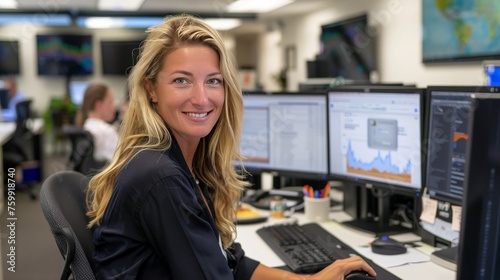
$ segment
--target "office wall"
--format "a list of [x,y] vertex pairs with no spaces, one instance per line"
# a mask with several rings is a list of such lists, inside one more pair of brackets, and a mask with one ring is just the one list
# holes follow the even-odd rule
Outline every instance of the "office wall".
[[276,26],[271,26],[262,33],[259,42],[259,55],[257,64],[259,85],[264,89],[268,91],[280,91],[281,89],[276,79],[277,76],[282,68],[283,62],[282,37],[281,30]]
[[371,36],[376,42],[377,48],[378,74],[380,81],[388,83],[399,82],[425,87],[431,85],[481,85],[484,79],[480,62],[436,64],[422,64],[422,0],[336,0],[326,9],[305,15],[283,18],[283,29],[282,46],[296,46],[297,69],[288,71],[288,90],[297,90],[299,82],[306,81],[306,61],[313,59],[320,49],[319,43],[320,29],[321,25],[334,22],[362,14],[368,12],[370,24],[378,29]]

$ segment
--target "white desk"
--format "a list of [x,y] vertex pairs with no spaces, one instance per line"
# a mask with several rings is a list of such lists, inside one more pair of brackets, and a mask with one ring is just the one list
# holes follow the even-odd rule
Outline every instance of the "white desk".
[[[269,218],[267,222],[263,223],[237,226],[237,237],[236,241],[241,244],[247,256],[259,261],[263,264],[273,267],[286,265],[284,263],[261,238],[257,235],[256,230],[266,225],[277,223],[283,223],[296,221],[300,224],[304,223],[304,216],[300,213],[296,213],[291,218],[279,219]],[[456,280],[456,272],[437,265],[429,261],[421,263],[404,265],[396,267],[387,268],[386,270],[405,280],[409,280],[413,279],[418,280],[424,279],[431,280]],[[330,217],[331,221],[320,223],[324,228],[345,243],[354,249],[362,245],[366,245],[375,238],[344,226],[336,221],[342,221],[350,217],[342,211],[330,212]],[[421,248],[426,254],[430,254],[434,250],[430,246],[423,244]],[[413,234],[405,234],[405,236],[398,236],[407,239],[412,239],[416,240],[420,238]],[[401,256],[393,256],[397,258]]]

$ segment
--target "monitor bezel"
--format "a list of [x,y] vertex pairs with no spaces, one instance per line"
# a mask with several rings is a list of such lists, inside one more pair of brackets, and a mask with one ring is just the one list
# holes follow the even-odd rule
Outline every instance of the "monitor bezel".
[[[339,180],[370,189],[379,189],[387,191],[394,194],[398,194],[415,197],[420,196],[425,178],[425,161],[422,152],[422,144],[421,146],[421,160],[421,169],[420,176],[421,183],[419,188],[395,184],[363,178],[333,173],[331,169],[330,160],[329,161],[329,180]],[[425,89],[416,87],[395,86],[393,87],[376,87],[372,88],[368,87],[350,88],[333,88],[328,90],[327,97],[327,107],[329,104],[329,93],[376,93],[381,94],[385,93],[392,94],[396,94],[400,93],[405,94],[418,94],[420,102],[420,142],[422,143],[425,138],[424,131],[425,97],[424,99]],[[330,111],[327,109],[328,126],[328,130],[330,130]],[[330,154],[330,140],[328,137],[328,150]]]
[[[244,167],[246,171],[255,174],[267,173],[271,173],[278,176],[283,176],[300,179],[328,180],[329,161],[327,155],[327,159],[326,166],[327,168],[325,173],[319,172],[309,172],[300,170],[284,169],[276,169],[269,167],[258,167],[252,166],[248,167]],[[247,93],[245,91],[242,96],[295,96],[299,95],[310,96],[317,96],[324,97],[326,103],[327,101],[326,91],[255,91]],[[329,137],[327,118],[326,121],[326,150],[328,154],[328,135]],[[240,167],[238,163],[238,168]],[[326,119],[327,117],[327,113],[326,114]],[[244,164],[244,161],[241,162]]]
[[[491,217],[487,211],[498,211],[498,189],[498,173],[499,163],[496,159],[499,152],[498,143],[492,144],[491,126],[498,126],[500,121],[497,114],[492,121],[491,111],[478,113],[478,109],[470,112],[469,123],[471,130],[471,141],[467,143],[467,152],[472,155],[466,166],[466,174],[464,186],[464,195],[460,234],[457,258],[457,279],[473,279],[483,273],[486,280],[498,275],[498,268],[493,273],[490,268],[496,265],[489,262],[498,258],[484,258],[498,248],[500,231],[495,226],[496,217]],[[486,110],[499,109],[500,95],[482,93],[474,94],[471,99],[471,108],[479,108],[482,102],[492,106]],[[473,125],[487,123],[486,127],[482,126],[478,128]],[[497,185],[491,185],[493,179]],[[486,224],[489,219],[490,227]],[[495,99],[494,105],[491,99]]]

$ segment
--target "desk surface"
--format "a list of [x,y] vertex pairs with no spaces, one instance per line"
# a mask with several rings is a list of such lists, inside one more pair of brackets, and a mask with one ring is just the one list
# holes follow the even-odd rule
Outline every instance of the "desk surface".
[[16,124],[13,122],[0,122],[0,144],[2,145],[6,143],[10,138],[14,132],[16,128]]
[[[14,132],[16,128],[16,123],[14,122],[0,122],[0,144],[2,145],[6,143],[10,138]],[[43,119],[39,118],[33,118],[32,121],[31,125],[31,129],[34,134],[39,134],[43,132],[44,127],[44,123]]]
[[[237,237],[236,241],[241,244],[247,256],[261,262],[261,263],[272,267],[283,266],[284,263],[261,238],[257,235],[256,230],[266,225],[278,223],[286,223],[297,222],[301,224],[305,223],[304,215],[300,213],[296,213],[289,218],[281,219],[270,218],[267,222],[263,223],[244,225],[237,225]],[[453,280],[457,277],[455,272],[435,264],[435,263],[429,261],[425,262],[410,264],[387,268],[386,270],[403,279]],[[339,210],[330,213],[330,221],[321,223],[325,229],[356,250],[361,246],[365,246],[375,238],[368,235],[349,228],[344,226],[339,222],[351,217]],[[410,240],[414,241],[420,238],[413,234],[405,234],[396,237],[400,239]],[[422,243],[422,246],[418,249],[428,255],[435,249]],[[393,256],[397,259],[401,256]]]

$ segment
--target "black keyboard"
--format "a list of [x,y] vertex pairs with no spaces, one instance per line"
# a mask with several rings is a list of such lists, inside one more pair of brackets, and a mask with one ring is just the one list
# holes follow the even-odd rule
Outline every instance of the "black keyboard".
[[[359,255],[357,252],[324,229],[319,224],[313,223],[301,225],[295,224],[278,224],[264,227],[257,230],[258,234],[286,264],[293,272],[307,274],[316,273],[336,260],[353,256]],[[367,263],[377,272],[377,279],[390,280],[396,280],[400,279],[383,268],[377,265],[371,260],[364,258]]]

